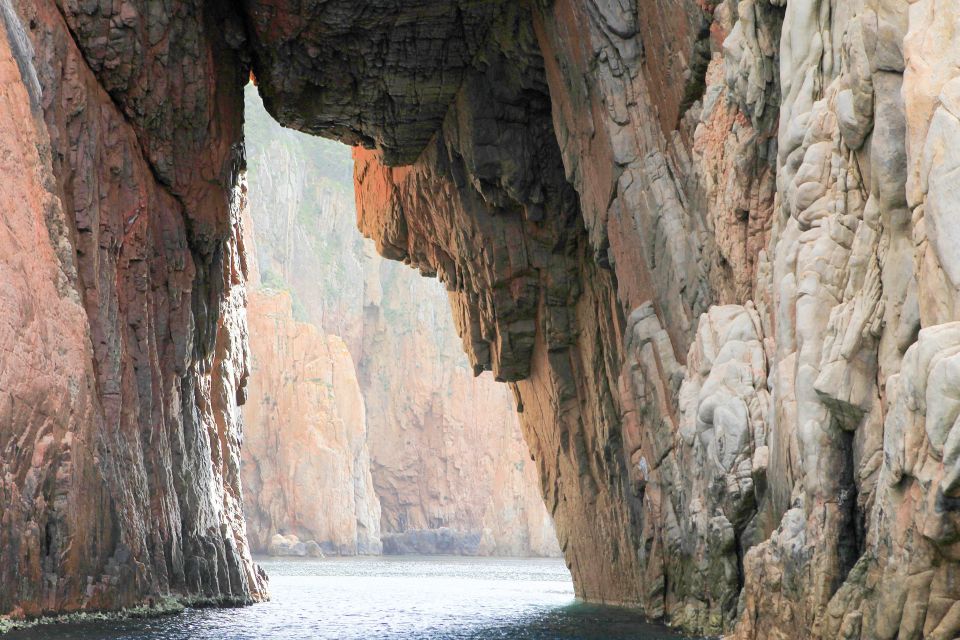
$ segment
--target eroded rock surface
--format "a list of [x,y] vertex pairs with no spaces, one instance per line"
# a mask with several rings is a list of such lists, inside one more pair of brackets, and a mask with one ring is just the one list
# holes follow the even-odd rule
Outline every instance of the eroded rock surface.
[[246,76],[240,56],[224,41],[225,30],[206,30],[207,21],[221,23],[221,9],[197,3],[172,13],[149,1],[95,4],[7,1],[3,2],[5,87],[2,99],[9,128],[3,227],[19,239],[5,246],[4,313],[0,432],[3,507],[0,519],[0,612],[22,615],[120,608],[167,596],[213,602],[249,602],[265,595],[265,580],[250,560],[241,508],[239,409],[247,374],[243,252],[237,225],[244,198],[235,187],[242,160],[238,101]]
[[[542,503],[536,471],[521,437],[509,390],[486,376],[473,378],[450,317],[448,296],[438,284],[376,254],[357,232],[350,148],[287,130],[270,120],[251,85],[247,90],[247,136],[253,235],[260,268],[252,287],[271,289],[288,300],[298,321],[292,332],[342,344],[333,334],[341,336],[350,350],[337,348],[334,368],[356,367],[360,387],[327,389],[335,404],[352,403],[354,416],[342,415],[340,421],[365,439],[361,454],[370,470],[382,513],[384,553],[538,555],[559,554],[550,519]],[[264,550],[275,528],[263,527],[255,515],[271,490],[273,503],[288,491],[301,504],[311,493],[297,488],[301,470],[341,451],[343,443],[331,438],[322,448],[307,445],[308,438],[290,436],[294,423],[328,432],[321,423],[331,410],[328,402],[302,407],[305,398],[315,396],[303,365],[322,369],[331,351],[280,342],[286,331],[270,328],[269,322],[294,322],[289,313],[278,314],[254,294],[249,307],[253,360],[244,454],[244,483],[253,548]],[[327,500],[325,494],[307,510],[345,520],[354,510],[350,501]],[[345,492],[340,476],[330,468],[308,485],[322,492]],[[285,483],[262,483],[256,478],[257,461],[266,458],[282,472]],[[293,502],[277,516],[278,526],[306,538],[293,524],[303,518]],[[274,359],[270,389],[258,380],[259,362]],[[301,461],[296,466],[275,460],[278,453]],[[358,546],[356,552],[371,553],[371,546]],[[265,323],[259,318],[266,310],[272,318]],[[357,505],[357,518],[363,520],[364,509]],[[266,415],[256,406],[270,407]]]
[[[695,630],[728,633],[739,638],[954,638],[960,631],[957,579],[957,380],[952,364],[960,273],[956,245],[959,6],[950,0],[759,0],[452,2],[332,1],[300,6],[278,0],[244,0],[238,22],[217,3],[186,3],[179,14],[136,2],[58,13],[48,2],[16,4],[11,15],[29,35],[66,231],[52,227],[53,246],[70,243],[93,351],[95,434],[146,437],[143,405],[110,393],[135,346],[153,334],[160,365],[139,376],[138,393],[172,399],[179,383],[192,391],[162,416],[170,426],[218,425],[220,435],[237,433],[227,398],[243,376],[237,357],[243,327],[230,310],[240,291],[231,198],[241,75],[249,60],[271,113],[290,126],[355,143],[358,223],[383,255],[437,276],[450,291],[453,315],[472,366],[510,384],[545,499],[581,597],[629,603]],[[101,522],[142,523],[146,496],[188,504],[186,522],[236,523],[232,502],[190,499],[153,482],[131,493],[129,479],[105,473],[104,489],[122,509],[101,509]],[[154,251],[140,262],[117,261],[115,244],[87,232],[131,220],[121,189],[97,200],[91,187],[141,184],[153,233],[133,246]],[[181,534],[187,558],[212,558],[241,537],[190,525]],[[131,546],[146,579],[125,593],[143,594],[166,570],[152,549],[171,538],[161,526],[154,543]],[[186,454],[170,464],[231,491],[234,468]],[[137,148],[130,165],[97,174],[94,152],[114,150],[125,139]],[[52,512],[47,496],[18,515],[21,523]],[[32,438],[7,461],[33,459],[41,440]],[[4,434],[23,434],[30,419],[19,417]],[[92,465],[101,470],[121,459],[109,452]],[[21,85],[36,89],[21,63]],[[63,486],[88,486],[83,473]],[[115,120],[114,136],[94,133]],[[34,597],[21,591],[6,608]],[[138,316],[129,301],[150,302]]]

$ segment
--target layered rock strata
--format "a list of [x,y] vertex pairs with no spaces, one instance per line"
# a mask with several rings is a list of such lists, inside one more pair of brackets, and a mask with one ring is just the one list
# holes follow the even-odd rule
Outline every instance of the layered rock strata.
[[[125,1],[114,10],[39,2],[5,5],[8,37],[14,20],[34,48],[18,69],[22,86],[36,88],[53,154],[37,161],[54,175],[67,229],[44,222],[77,262],[78,295],[89,325],[93,375],[73,369],[89,385],[96,421],[82,424],[108,444],[96,451],[84,442],[72,459],[92,472],[67,477],[65,458],[43,463],[41,437],[12,444],[36,418],[20,415],[4,426],[4,463],[16,465],[12,487],[33,491],[23,472],[31,460],[66,487],[100,486],[118,508],[92,511],[107,533],[93,538],[109,551],[51,553],[1,608],[86,606],[70,557],[84,558],[99,576],[120,538],[132,550],[114,562],[142,568],[143,580],[104,581],[105,607],[136,599],[153,588],[256,594],[239,541],[232,463],[193,452],[234,451],[232,411],[242,327],[230,310],[240,291],[231,197],[240,100],[238,78],[252,65],[268,110],[284,124],[356,143],[358,221],[382,254],[439,277],[451,293],[453,314],[473,368],[510,383],[543,492],[580,596],[629,603],[693,629],[750,638],[953,638],[960,632],[956,542],[957,382],[952,366],[959,280],[951,214],[956,208],[958,6],[947,0],[709,0],[473,2],[338,0],[303,7],[279,0],[243,0],[238,21],[220,3],[195,1],[168,12],[155,3]],[[101,470],[119,467],[130,440],[161,432],[190,434],[185,455],[170,457],[176,483],[142,482]],[[51,488],[41,500],[19,501],[18,530],[56,514]],[[125,222],[145,225],[142,261],[117,261]],[[168,529],[146,518],[148,497],[169,506],[185,504]],[[156,344],[158,365],[148,373],[126,364],[141,344]],[[131,221],[121,186],[139,184],[147,213]],[[136,404],[121,372],[135,369],[137,394],[183,402]],[[135,151],[129,164],[96,164],[97,153],[116,154],[125,142]],[[143,407],[174,407],[151,429]],[[212,582],[210,558],[239,571]],[[65,576],[63,597],[49,598],[50,575]],[[61,538],[73,541],[77,524],[66,518]],[[225,488],[198,499],[193,486]]]
[[18,239],[6,245],[4,262],[11,270],[3,288],[4,326],[0,394],[0,465],[2,472],[0,543],[0,612],[29,616],[89,609],[117,609],[168,596],[225,603],[247,603],[265,595],[264,579],[251,562],[242,518],[239,467],[241,432],[239,410],[247,375],[243,251],[238,227],[243,198],[236,181],[242,164],[240,96],[246,76],[241,55],[226,42],[234,25],[217,6],[195,3],[174,13],[150,2],[87,4],[7,0],[3,3],[5,88],[2,99],[9,129],[3,227]]

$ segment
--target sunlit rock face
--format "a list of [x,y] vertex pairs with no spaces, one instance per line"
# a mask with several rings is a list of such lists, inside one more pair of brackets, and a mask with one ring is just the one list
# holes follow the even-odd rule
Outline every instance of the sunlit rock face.
[[273,555],[297,555],[296,545],[273,544],[275,536],[294,536],[305,545],[312,544],[325,555],[379,554],[380,550],[380,507],[372,486],[364,404],[352,359],[341,338],[324,334],[314,325],[294,320],[290,295],[283,291],[259,290],[251,291],[248,306],[252,358],[248,400],[244,408],[245,431],[242,470],[248,536],[252,550]]
[[[3,514],[0,532],[0,577],[4,586],[0,596],[0,610],[7,612],[18,607],[25,613],[36,613],[41,607],[44,547],[55,543],[46,535],[85,526],[85,512],[94,512],[106,491],[93,459],[94,449],[82,443],[94,437],[100,424],[96,422],[90,330],[77,289],[75,259],[72,250],[47,232],[47,223],[64,226],[66,217],[54,190],[54,175],[41,157],[50,150],[35,87],[21,81],[18,59],[29,70],[28,52],[17,46],[16,31],[9,37],[6,30],[0,42],[0,81],[6,92],[0,108],[0,128],[5,132],[2,147],[4,221],[0,237],[0,275],[4,283],[0,297],[0,338],[4,347],[0,379],[0,505]],[[75,554],[69,559],[79,570],[87,570],[89,558]],[[80,595],[76,586],[72,593],[63,593],[57,606],[65,606]],[[92,597],[109,598],[107,584],[97,584]],[[63,455],[71,462],[61,472],[55,461]],[[92,534],[82,544],[103,548]],[[44,494],[46,484],[54,484],[57,492]],[[19,29],[19,25],[6,23],[5,30]],[[28,380],[22,377],[26,371],[36,372]],[[46,499],[55,502],[45,510]]]
[[[384,552],[522,555],[559,554],[552,525],[541,498],[537,474],[522,439],[509,390],[488,377],[473,377],[450,316],[448,298],[442,287],[399,264],[381,259],[356,228],[350,148],[281,128],[265,113],[253,86],[247,88],[246,123],[251,221],[248,231],[260,266],[253,288],[281,295],[293,311],[282,314],[264,297],[252,294],[248,311],[253,356],[249,398],[244,411],[246,422],[243,473],[249,534],[254,548],[265,550],[276,529],[287,529],[304,541],[305,532],[296,532],[300,506],[315,491],[344,492],[346,479],[323,460],[344,450],[343,442],[332,438],[319,449],[290,431],[328,433],[330,423],[345,424],[366,438],[362,451],[382,509]],[[336,350],[334,368],[356,367],[360,387],[327,389],[335,404],[354,403],[354,415],[327,420],[332,408],[324,399],[305,407],[298,404],[316,395],[304,367],[325,367]],[[309,508],[345,522],[354,511],[353,502],[320,497]],[[273,527],[263,525],[261,503],[284,500],[292,507],[280,510]],[[276,468],[284,483],[258,481],[258,469],[263,459]],[[297,346],[279,339],[281,325],[298,334],[312,335]],[[347,345],[341,349],[303,347],[317,340]],[[262,381],[261,362],[271,362],[271,384]],[[304,469],[310,459],[327,471]],[[295,465],[277,459],[292,456],[300,462]],[[357,521],[367,512],[357,502]],[[357,552],[373,552],[370,546],[358,545]]]
[[[106,503],[88,516],[101,527],[93,553],[41,551],[43,572],[64,577],[63,598],[34,570],[3,606],[83,607],[87,570],[115,606],[154,590],[256,593],[256,582],[212,577],[212,568],[245,568],[235,505],[236,393],[242,375],[243,326],[232,310],[240,290],[243,252],[234,238],[233,162],[239,141],[240,83],[251,63],[270,112],[289,125],[356,143],[358,223],[385,257],[405,261],[444,282],[471,367],[509,383],[564,553],[581,597],[634,604],[689,628],[749,638],[954,638],[960,631],[957,528],[957,379],[952,368],[959,279],[956,254],[957,34],[960,6],[950,0],[711,0],[471,2],[334,0],[314,5],[245,0],[236,21],[217,3],[186,3],[168,13],[145,1],[83,11],[45,1],[16,3],[5,15],[28,35],[52,155],[37,160],[53,174],[67,229],[45,220],[55,245],[73,255],[93,355],[70,370],[90,387],[93,421],[75,419],[105,444],[74,437],[70,456],[44,462],[42,442],[23,413],[4,426],[4,461],[19,460],[9,485],[35,496],[39,485],[25,476],[28,459],[66,488],[101,486]],[[15,516],[25,529],[56,514],[53,481]],[[172,442],[170,463],[128,464],[164,454],[161,434]],[[108,559],[137,571],[103,581]],[[29,65],[19,65],[20,83],[31,87]],[[72,386],[53,378],[48,384],[63,396]],[[222,487],[199,498],[190,487]],[[54,318],[61,307],[51,302],[40,312]],[[63,521],[64,541],[79,529]]]

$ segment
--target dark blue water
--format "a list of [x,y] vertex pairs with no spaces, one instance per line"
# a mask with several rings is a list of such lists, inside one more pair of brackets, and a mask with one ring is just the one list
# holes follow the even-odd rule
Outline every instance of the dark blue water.
[[199,609],[159,619],[88,623],[42,627],[10,634],[10,638],[36,640],[108,639],[153,640],[221,639],[230,640],[482,640],[497,639],[548,640],[662,640],[681,637],[660,626],[649,624],[631,610],[576,604],[568,571],[561,560],[539,559],[384,557],[316,560],[260,560],[270,577],[271,602],[238,609]]

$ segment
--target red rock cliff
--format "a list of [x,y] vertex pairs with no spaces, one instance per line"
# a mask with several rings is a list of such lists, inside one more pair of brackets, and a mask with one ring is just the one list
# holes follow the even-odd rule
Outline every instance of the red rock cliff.
[[241,57],[226,41],[235,22],[212,4],[168,14],[149,2],[85,7],[31,0],[3,3],[6,122],[18,133],[3,181],[23,180],[4,200],[5,229],[18,217],[20,238],[3,253],[13,269],[0,304],[8,318],[3,339],[0,451],[4,479],[0,559],[0,611],[26,615],[129,606],[167,595],[216,602],[248,602],[264,595],[264,582],[250,560],[242,518],[239,473],[240,424],[238,408],[247,374],[243,251],[236,226],[243,197],[233,188],[241,165],[239,97],[246,74]]
[[262,553],[275,551],[270,545],[275,535],[296,536],[303,543],[315,543],[324,554],[350,555],[380,553],[380,507],[371,481],[365,408],[352,359],[342,339],[324,334],[312,324],[294,321],[289,293],[259,289],[251,293],[248,308],[251,337],[251,377],[248,400],[244,408],[245,432],[242,466],[247,527],[251,548]]
[[384,552],[451,553],[509,555],[553,555],[559,553],[553,525],[543,503],[536,469],[526,448],[509,391],[486,374],[476,378],[468,365],[449,314],[449,300],[442,288],[412,272],[380,259],[368,265],[361,372],[367,405],[373,477],[383,509]]

